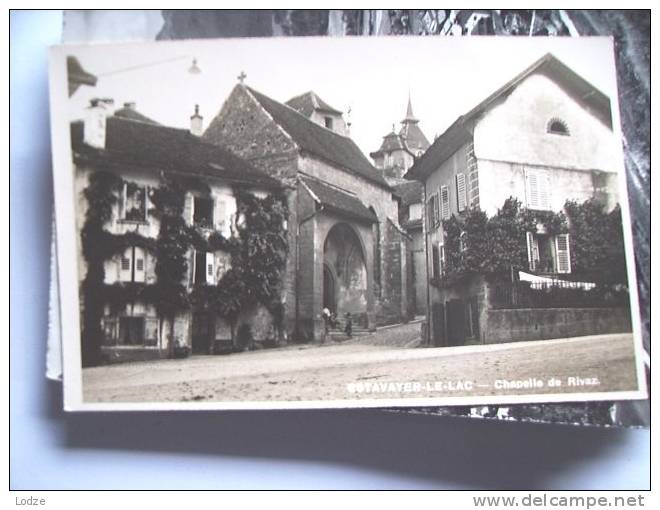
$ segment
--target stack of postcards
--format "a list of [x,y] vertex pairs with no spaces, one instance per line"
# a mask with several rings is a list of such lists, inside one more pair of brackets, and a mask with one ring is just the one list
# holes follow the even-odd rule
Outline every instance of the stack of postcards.
[[[620,110],[613,38],[576,36],[576,21],[560,10],[529,18],[500,11],[387,11],[331,12],[317,30],[315,14],[241,12],[238,17],[268,17],[264,33],[234,33],[223,19],[218,32],[186,18],[185,12],[170,16],[158,38],[180,40],[73,44],[76,20],[70,16],[64,44],[50,52],[50,90],[55,202],[48,377],[63,380],[65,410],[176,410],[370,408],[483,418],[626,426],[648,426],[648,355],[644,348],[629,203]],[[319,37],[204,38],[215,35],[311,35]],[[355,33],[398,37],[322,37]],[[569,37],[497,37],[519,33]]]

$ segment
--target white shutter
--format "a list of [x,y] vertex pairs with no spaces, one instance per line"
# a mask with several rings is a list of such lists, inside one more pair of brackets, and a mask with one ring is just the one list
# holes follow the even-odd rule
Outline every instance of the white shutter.
[[432,196],[427,200],[426,215],[426,220],[427,228],[430,230],[433,226],[433,196]]
[[540,209],[539,186],[539,177],[537,172],[533,170],[527,169],[525,170],[526,184],[526,195],[527,207],[531,209]]
[[548,172],[543,171],[538,173],[538,183],[539,205],[539,209],[546,210],[551,210],[551,186],[550,177]]
[[441,219],[449,219],[450,215],[449,192],[448,187],[443,185],[440,190],[441,214]]
[[438,225],[440,220],[438,194],[434,194],[433,197],[433,225],[434,227]]
[[132,281],[133,254],[133,249],[134,248],[130,247],[125,249],[123,253],[120,257],[119,266],[119,280],[123,282],[128,282]]
[[536,271],[536,263],[537,259],[536,254],[538,250],[537,240],[535,238],[533,233],[529,232],[526,233],[527,243],[528,258],[529,268],[530,271]]
[[206,256],[206,264],[205,269],[206,279],[206,283],[210,285],[215,285],[215,267],[214,254],[207,251]]
[[570,250],[569,234],[560,234],[555,237],[556,257],[557,273],[571,273]]
[[186,193],[185,199],[184,212],[184,219],[188,225],[193,225],[194,209],[194,201],[193,197],[191,193]]
[[195,250],[191,250],[192,257],[192,261],[190,265],[191,270],[190,275],[190,284],[193,285],[196,283],[195,280],[196,269],[197,255],[197,251]]
[[466,209],[467,200],[466,179],[464,173],[458,173],[456,176],[457,207],[459,213]]
[[134,257],[133,261],[134,265],[134,281],[144,283],[146,280],[146,254],[143,248],[135,247],[134,250]]
[[221,197],[216,197],[214,200],[214,222],[215,228],[221,232],[223,236],[228,237],[230,233],[229,224],[227,220],[227,205],[225,200]]
[[443,275],[445,271],[445,267],[446,263],[445,258],[445,249],[444,244],[440,244],[439,249],[440,262],[439,269],[440,275]]

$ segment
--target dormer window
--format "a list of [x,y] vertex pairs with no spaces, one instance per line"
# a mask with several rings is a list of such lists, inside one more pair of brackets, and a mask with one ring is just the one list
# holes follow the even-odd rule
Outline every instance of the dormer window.
[[547,128],[547,132],[551,134],[561,135],[565,136],[569,136],[570,134],[568,127],[564,121],[558,118],[554,118],[549,121]]
[[324,118],[324,123],[326,128],[332,130],[333,128],[333,121],[332,117],[327,116],[325,117]]

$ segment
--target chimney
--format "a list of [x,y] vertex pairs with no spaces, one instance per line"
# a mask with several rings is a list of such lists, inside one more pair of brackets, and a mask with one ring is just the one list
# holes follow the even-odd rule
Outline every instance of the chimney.
[[108,114],[108,110],[115,102],[111,99],[101,99],[97,98],[90,101],[90,105],[86,110],[84,122],[84,136],[83,141],[88,145],[100,149],[104,149],[106,140],[106,119]]
[[124,104],[124,108],[132,110],[135,110],[136,108],[136,103],[134,102],[125,102]]
[[195,110],[194,114],[190,117],[191,123],[190,131],[193,135],[197,136],[201,136],[203,132],[203,117],[199,113],[199,106],[197,103],[195,106]]

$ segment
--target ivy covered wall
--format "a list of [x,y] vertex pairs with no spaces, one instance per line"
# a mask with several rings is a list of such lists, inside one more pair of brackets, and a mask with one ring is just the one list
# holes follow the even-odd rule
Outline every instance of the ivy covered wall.
[[472,208],[459,216],[453,215],[450,219],[443,221],[445,257],[442,277],[434,279],[432,283],[439,287],[450,286],[471,275],[481,274],[493,279],[509,279],[512,271],[529,271],[528,252],[526,236],[527,232],[536,232],[540,227],[546,235],[570,234],[571,273],[562,276],[568,279],[586,281],[604,284],[626,284],[625,259],[620,207],[606,213],[603,204],[593,199],[581,203],[567,201],[563,212],[543,211],[533,211],[522,207],[521,201],[509,197],[491,218],[478,208]]
[[[101,363],[101,347],[103,336],[101,322],[106,304],[115,311],[125,308],[126,304],[138,301],[154,305],[161,319],[167,319],[172,329],[175,315],[194,308],[207,310],[229,321],[233,335],[240,311],[257,303],[266,307],[272,315],[277,328],[281,328],[283,309],[280,299],[283,272],[288,250],[286,235],[288,208],[284,192],[278,191],[260,198],[243,187],[234,187],[238,211],[232,234],[226,237],[216,229],[201,229],[186,222],[184,214],[187,193],[193,191],[197,194],[210,195],[210,187],[200,179],[162,175],[160,185],[149,190],[149,198],[153,206],[148,212],[148,218],[158,218],[160,226],[157,238],[146,237],[134,232],[114,235],[105,228],[112,219],[113,208],[120,199],[124,181],[115,174],[107,171],[90,172],[88,184],[83,193],[88,205],[81,234],[82,252],[88,268],[81,287],[83,308],[81,346],[84,367]],[[133,282],[105,284],[104,263],[131,246],[141,247],[155,258],[156,283],[152,284]],[[230,254],[231,266],[215,285],[199,283],[191,291],[187,283],[190,249],[208,252],[224,251]],[[169,355],[173,354],[173,342],[169,342]]]

